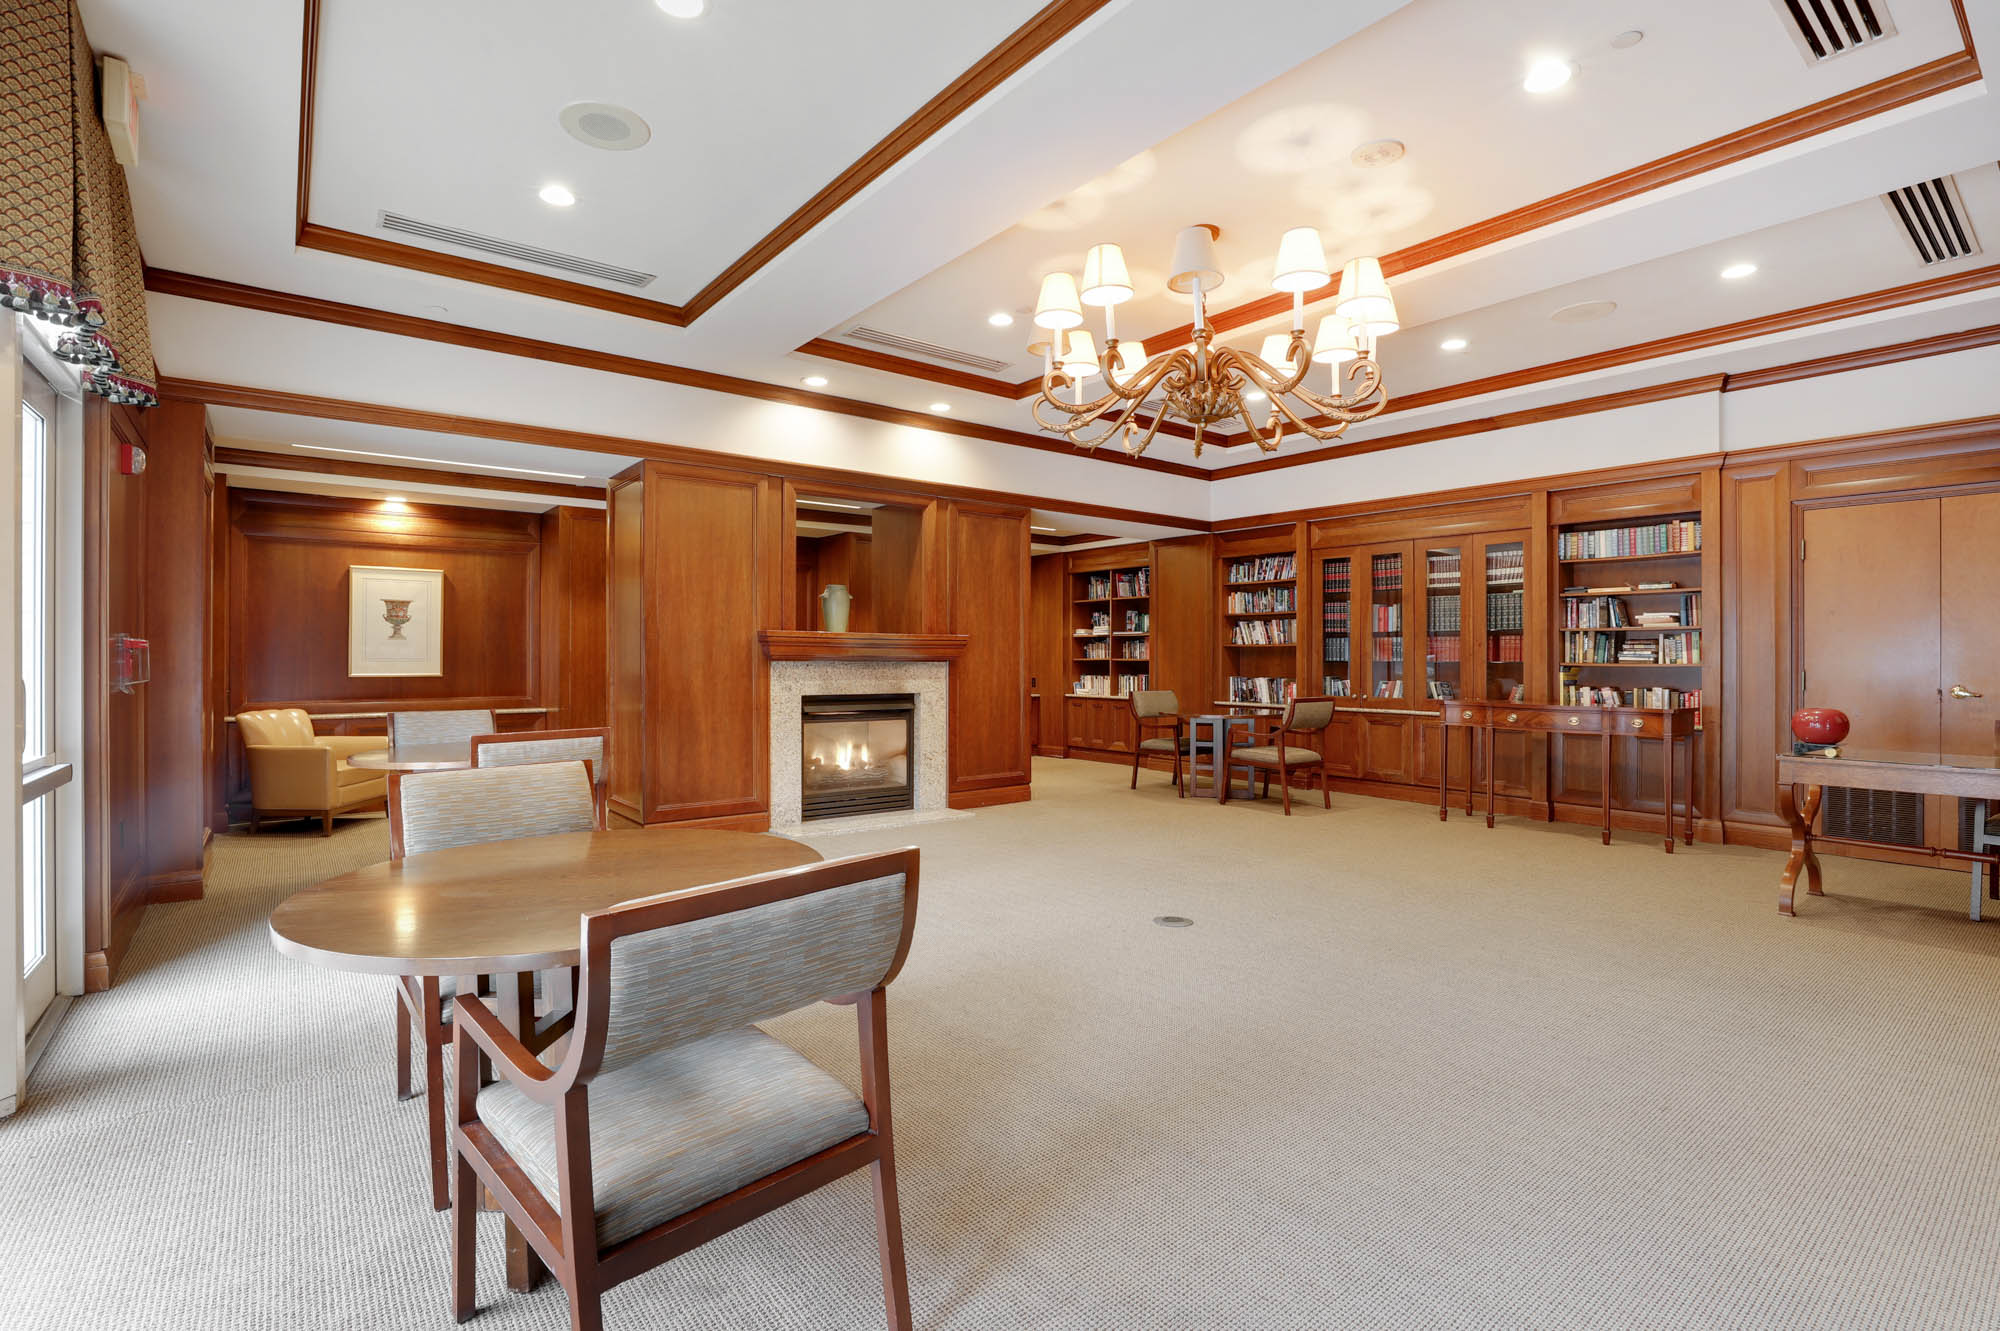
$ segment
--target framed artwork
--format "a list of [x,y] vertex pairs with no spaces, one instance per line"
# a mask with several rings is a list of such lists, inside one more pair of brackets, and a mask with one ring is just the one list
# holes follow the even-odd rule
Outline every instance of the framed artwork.
[[441,676],[442,672],[442,637],[441,630],[443,575],[441,570],[350,565],[349,677]]

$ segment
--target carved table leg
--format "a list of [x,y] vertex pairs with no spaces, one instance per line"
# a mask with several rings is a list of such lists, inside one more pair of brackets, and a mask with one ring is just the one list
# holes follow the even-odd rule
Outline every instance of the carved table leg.
[[1610,845],[1612,841],[1611,800],[1612,767],[1611,758],[1611,731],[1607,728],[1601,732],[1600,742],[1601,794],[1601,813],[1602,817],[1601,844]]
[[1674,815],[1674,748],[1675,740],[1670,727],[1662,738],[1664,835],[1664,852],[1672,854],[1675,842]]
[[1791,850],[1780,881],[1779,909],[1782,914],[1795,915],[1794,896],[1797,880],[1802,868],[1806,875],[1808,893],[1823,896],[1820,865],[1811,847],[1811,826],[1820,808],[1822,791],[1818,785],[1808,786],[1803,804],[1799,801],[1796,785],[1782,782],[1778,787],[1779,805],[1788,818],[1792,832]]
[[1684,754],[1685,771],[1683,776],[1685,819],[1684,844],[1693,846],[1695,837],[1694,794],[1694,769],[1697,758],[1696,735],[1690,732],[1684,739],[1686,750]]

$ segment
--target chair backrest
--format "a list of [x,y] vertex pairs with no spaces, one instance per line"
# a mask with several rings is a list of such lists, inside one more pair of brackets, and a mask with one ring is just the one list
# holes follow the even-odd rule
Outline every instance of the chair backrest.
[[1310,733],[1322,732],[1331,722],[1335,713],[1335,701],[1332,697],[1320,696],[1316,697],[1295,697],[1289,704],[1282,726],[1283,730]]
[[387,721],[390,745],[439,744],[470,741],[473,737],[492,733],[495,729],[493,712],[488,709],[391,712]]
[[577,759],[589,763],[594,783],[604,781],[605,753],[608,731],[602,728],[478,735],[471,740],[471,754],[474,767],[494,767]]
[[295,746],[311,745],[315,738],[312,721],[306,710],[299,708],[280,708],[249,711],[237,714],[236,719],[243,742],[248,745]]
[[387,797],[392,858],[472,844],[577,831],[602,830],[600,808],[584,762],[571,761],[497,768],[477,768],[390,774]]
[[1173,690],[1138,690],[1129,695],[1133,714],[1140,719],[1176,715],[1179,710],[1177,696]]
[[582,1032],[576,1071],[583,1080],[651,1052],[774,1017],[818,1001],[866,993],[887,984],[902,966],[914,925],[919,852],[913,847],[808,866],[623,904],[584,917],[577,1029]]

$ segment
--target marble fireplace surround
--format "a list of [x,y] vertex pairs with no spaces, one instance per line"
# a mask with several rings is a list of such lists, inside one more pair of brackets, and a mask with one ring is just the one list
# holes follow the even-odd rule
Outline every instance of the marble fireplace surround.
[[[770,828],[777,834],[818,833],[889,826],[965,815],[948,809],[949,667],[947,661],[810,658],[798,660],[773,659],[770,669]],[[912,723],[914,809],[805,822],[802,817],[802,698],[833,694],[904,694],[915,696],[915,712]]]

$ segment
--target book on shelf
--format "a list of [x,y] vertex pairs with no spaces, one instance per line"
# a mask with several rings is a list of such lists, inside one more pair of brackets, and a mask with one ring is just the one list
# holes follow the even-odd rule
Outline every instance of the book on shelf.
[[1344,663],[1350,661],[1350,641],[1344,637],[1329,637],[1324,640],[1324,660],[1330,663]]
[[1432,634],[1455,634],[1461,630],[1461,599],[1456,595],[1434,596],[1427,599],[1426,620],[1427,631]]
[[1226,612],[1233,614],[1259,614],[1296,612],[1297,606],[1297,594],[1294,588],[1266,588],[1258,590],[1230,592],[1226,598]]
[[1323,589],[1328,599],[1348,597],[1351,590],[1351,578],[1348,561],[1343,559],[1335,561],[1327,561],[1324,567]]
[[[1614,686],[1586,685],[1577,683],[1575,669],[1565,667],[1560,673],[1559,700],[1562,705],[1662,709],[1692,708],[1699,712],[1702,696],[1701,689],[1684,690],[1660,686],[1645,686],[1622,689]],[[1701,719],[1697,717],[1697,729],[1701,728]]]
[[1112,697],[1110,676],[1104,675],[1091,675],[1076,678],[1073,685],[1072,693],[1079,696]]
[[1325,605],[1323,616],[1324,628],[1326,634],[1344,636],[1349,633],[1349,609],[1346,603]]
[[1457,700],[1458,694],[1456,685],[1447,681],[1430,680],[1427,684],[1427,697],[1433,700]]
[[1403,640],[1399,637],[1377,637],[1372,640],[1373,648],[1373,659],[1380,661],[1400,661],[1403,657]]
[[1443,554],[1433,553],[1427,556],[1426,575],[1426,586],[1429,591],[1455,591],[1460,587],[1462,578],[1461,559],[1456,553]]
[[1372,566],[1372,589],[1378,592],[1387,591],[1401,592],[1402,587],[1402,575],[1401,556],[1393,555],[1379,555],[1374,558]]
[[1643,581],[1635,584],[1634,590],[1642,592],[1676,590],[1680,585],[1677,581],[1668,580],[1664,581]]
[[1379,604],[1373,606],[1373,631],[1378,634],[1394,634],[1400,632],[1402,625],[1401,605],[1393,604]]
[[1225,567],[1225,581],[1234,584],[1287,580],[1296,578],[1296,558],[1291,554],[1282,554],[1230,561]]
[[1487,583],[1489,587],[1504,586],[1523,586],[1525,582],[1525,547],[1489,549],[1487,553],[1486,564]]
[[1372,697],[1379,699],[1401,699],[1403,695],[1403,681],[1399,678],[1377,681]]
[[1296,620],[1292,619],[1277,620],[1242,620],[1234,622],[1231,627],[1231,642],[1237,645],[1291,645],[1296,643]]
[[1559,533],[1557,557],[1564,560],[1609,558],[1697,552],[1701,549],[1701,521],[1697,519],[1673,519],[1648,525]]
[[1120,696],[1129,695],[1138,691],[1143,691],[1149,688],[1149,676],[1143,673],[1124,675],[1118,680]]
[[1128,609],[1125,613],[1126,632],[1149,632],[1150,620],[1150,612],[1133,609]]
[[1229,701],[1243,703],[1281,704],[1295,696],[1296,688],[1295,681],[1287,677],[1244,677],[1232,676],[1229,680]]
[[1524,661],[1525,634],[1516,632],[1488,632],[1488,662],[1495,664],[1517,663]]
[[1150,578],[1148,569],[1143,569],[1112,574],[1110,595],[1120,598],[1135,598],[1149,595]]
[[1133,641],[1129,640],[1121,644],[1120,660],[1149,660],[1149,644],[1144,641]]
[[1426,656],[1429,661],[1454,663],[1462,660],[1461,639],[1455,634],[1429,636],[1426,640]]
[[1107,574],[1088,574],[1086,578],[1084,595],[1082,599],[1092,600],[1107,599],[1111,596],[1112,578]]
[[1350,697],[1349,682],[1346,678],[1333,678],[1325,681],[1325,696],[1334,697]]
[[1083,641],[1081,653],[1081,659],[1110,659],[1110,644],[1107,640],[1097,639]]
[[1519,591],[1489,592],[1486,597],[1486,626],[1489,631],[1510,630],[1521,630],[1524,626],[1525,595]]

